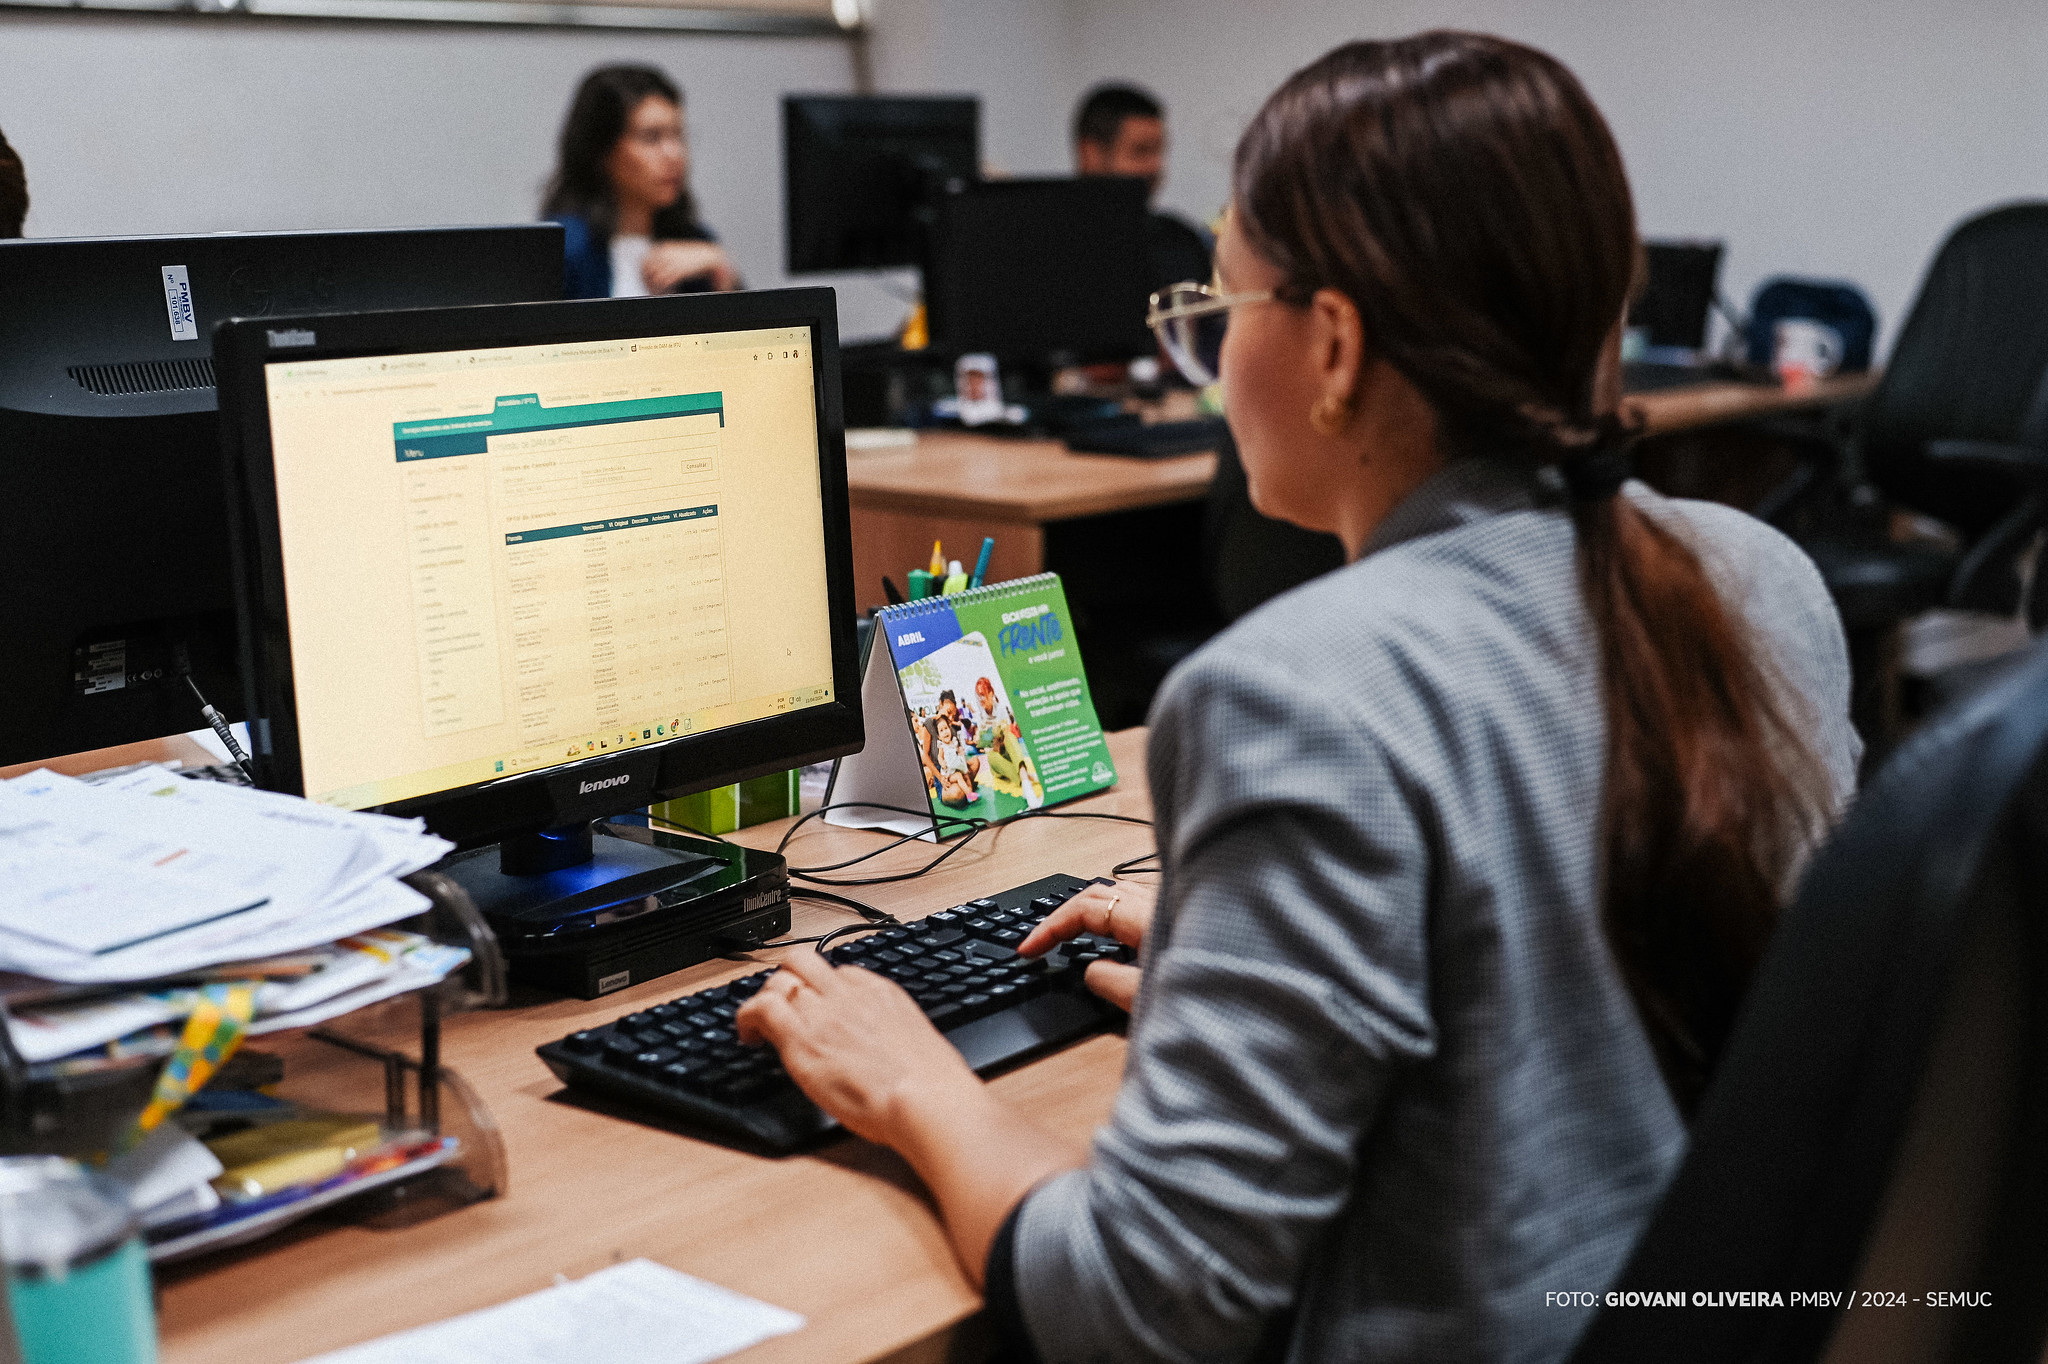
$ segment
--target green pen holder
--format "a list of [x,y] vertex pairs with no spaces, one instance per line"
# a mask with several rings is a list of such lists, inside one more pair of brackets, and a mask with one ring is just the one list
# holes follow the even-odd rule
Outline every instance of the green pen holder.
[[800,769],[785,771],[651,805],[649,814],[656,820],[703,834],[716,835],[798,814],[800,805]]

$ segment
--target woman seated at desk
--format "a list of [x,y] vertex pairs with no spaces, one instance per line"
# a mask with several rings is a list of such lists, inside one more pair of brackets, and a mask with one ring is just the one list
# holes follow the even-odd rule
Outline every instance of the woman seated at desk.
[[581,82],[559,138],[559,161],[548,187],[541,215],[565,228],[565,298],[583,298],[732,290],[740,287],[739,275],[711,232],[698,221],[687,181],[689,161],[680,90],[660,71],[647,66],[620,65],[595,69]]
[[1630,193],[1612,135],[1576,79],[1547,55],[1491,37],[1436,33],[1340,48],[1288,80],[1239,143],[1214,295],[1168,299],[1163,336],[1199,383],[1221,376],[1254,503],[1267,513],[1340,537],[1350,564],[1263,605],[1179,667],[1154,704],[1149,762],[1164,875],[1155,905],[1130,886],[1076,896],[1022,944],[1034,952],[1083,927],[1143,945],[1138,968],[1095,963],[1090,985],[1134,1004],[1122,1091],[1085,1164],[993,1098],[893,981],[801,952],[739,1014],[744,1035],[772,1041],[804,1090],[855,1132],[899,1150],[931,1187],[961,1263],[986,1282],[991,1320],[1016,1355],[1043,1360],[1554,1361],[1567,1354],[1587,1315],[1546,1305],[1545,1290],[1611,1281],[1684,1150],[1686,1127],[1797,868],[1849,798],[1858,744],[1847,722],[1848,666],[1838,619],[1814,567],[1780,534],[1730,508],[1665,499],[1626,477],[1617,345],[1639,249]]

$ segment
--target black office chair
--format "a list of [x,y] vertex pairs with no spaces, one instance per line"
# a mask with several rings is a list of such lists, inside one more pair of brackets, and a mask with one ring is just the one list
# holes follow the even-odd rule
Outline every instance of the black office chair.
[[[1879,387],[1861,413],[1852,456],[1833,441],[1808,441],[1802,470],[1756,512],[1795,534],[1817,564],[1842,614],[1858,676],[1856,722],[1875,750],[1889,745],[1898,724],[1889,684],[1890,638],[1897,624],[1938,605],[2007,613],[2021,605],[2020,562],[2037,532],[2048,525],[2048,203],[2026,203],[1988,211],[1959,225],[1936,255],[1893,350]],[[1845,470],[1884,497],[1818,531],[1808,529],[1815,505]],[[1886,504],[1926,514],[1955,529],[1961,548],[1891,540]],[[2030,605],[2035,628],[2048,621],[2048,592],[2037,592]]]
[[[1897,752],[1814,863],[1768,954],[1697,1121],[1691,1148],[1613,1291],[1684,1293],[1685,1307],[1604,1307],[1573,1354],[1571,1364],[1789,1364],[1820,1360],[1880,1364],[2037,1364],[2048,1332],[2048,645],[1999,685],[1932,723]],[[1931,1290],[1990,1294],[1988,1307],[1793,1306],[1791,1292],[1923,1294]],[[1693,1307],[1692,1293],[1783,1291],[1786,1307]]]

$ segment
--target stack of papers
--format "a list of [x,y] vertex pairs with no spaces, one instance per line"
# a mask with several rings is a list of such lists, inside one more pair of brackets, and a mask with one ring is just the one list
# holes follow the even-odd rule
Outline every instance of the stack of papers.
[[0,783],[0,988],[10,1040],[26,1061],[66,1072],[170,1052],[208,981],[248,981],[256,986],[251,1035],[317,1024],[383,999],[432,984],[466,963],[469,953],[387,925],[425,911],[429,900],[396,879],[438,861],[453,845],[426,832],[423,822],[328,808],[292,797],[217,782],[189,780],[164,767],[148,765],[83,781],[44,771]]
[[[246,1031],[252,1036],[322,1023],[384,999],[438,982],[468,962],[469,952],[405,930],[385,928],[301,952],[260,961],[229,963],[202,973],[205,977],[262,981],[256,992],[256,1015]],[[6,1026],[17,1051],[31,1064],[53,1060],[118,1041],[125,1056],[162,1054],[173,1048],[176,1029],[163,1026],[188,1017],[202,995],[197,981],[136,990],[50,990],[29,979],[0,977],[0,994],[11,1004]]]
[[301,799],[215,782],[188,780],[163,767],[145,766],[90,783],[44,771],[0,783],[0,969],[60,982],[98,984],[154,980],[234,961],[267,958],[334,943],[424,911],[427,899],[395,879],[437,861],[453,845],[426,832],[423,823],[325,807]]

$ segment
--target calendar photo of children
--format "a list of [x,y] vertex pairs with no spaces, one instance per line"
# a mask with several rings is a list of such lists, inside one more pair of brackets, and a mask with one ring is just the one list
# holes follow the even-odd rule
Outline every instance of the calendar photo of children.
[[1043,789],[984,635],[978,631],[961,637],[901,669],[899,675],[934,813],[1000,820],[1044,804]]

